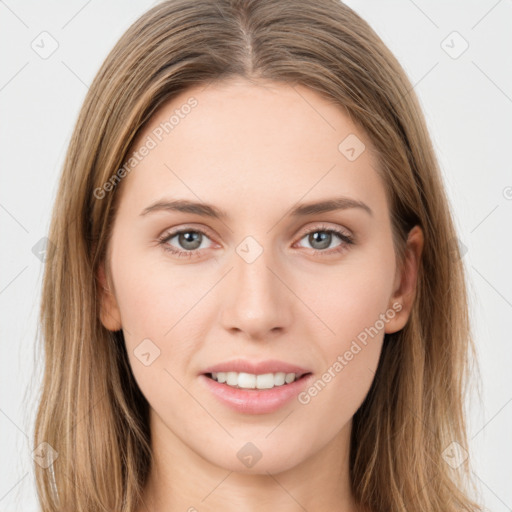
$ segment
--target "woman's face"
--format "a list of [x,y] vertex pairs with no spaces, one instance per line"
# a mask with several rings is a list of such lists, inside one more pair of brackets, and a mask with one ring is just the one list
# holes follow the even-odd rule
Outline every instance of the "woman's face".
[[[407,274],[400,274],[396,266],[388,205],[369,138],[352,123],[344,111],[307,88],[270,82],[257,86],[241,80],[188,89],[159,110],[133,146],[135,165],[123,180],[121,200],[111,239],[111,296],[106,291],[102,303],[102,323],[111,330],[122,328],[133,373],[150,406],[153,441],[170,455],[187,451],[208,462],[233,471],[261,473],[282,471],[294,467],[342,438],[347,440],[352,417],[363,401],[374,378],[385,333],[395,332],[405,326],[413,297],[415,266],[411,265]],[[206,374],[216,370],[232,384],[215,382]],[[307,374],[295,383],[282,383],[288,373]],[[421,249],[420,233],[414,229],[410,241]],[[237,389],[255,384],[267,389]]]

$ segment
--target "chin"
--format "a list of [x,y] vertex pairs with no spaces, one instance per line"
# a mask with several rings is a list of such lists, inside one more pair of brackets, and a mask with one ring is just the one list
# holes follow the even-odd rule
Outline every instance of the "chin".
[[[211,454],[213,453],[206,454],[205,458],[215,465],[236,473],[253,475],[257,474],[266,475],[267,473],[276,474],[289,470],[298,465],[310,455],[303,452],[304,448],[304,442],[300,441],[295,445],[284,446],[281,441],[276,438],[275,442],[270,442],[269,440],[239,441],[232,442],[233,446],[227,448],[223,446],[220,453]],[[231,452],[233,456],[227,455]]]

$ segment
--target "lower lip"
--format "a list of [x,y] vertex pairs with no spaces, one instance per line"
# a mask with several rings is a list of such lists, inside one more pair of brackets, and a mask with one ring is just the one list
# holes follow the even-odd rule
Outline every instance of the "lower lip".
[[309,374],[292,383],[267,389],[260,390],[254,389],[244,389],[232,387],[226,384],[220,383],[203,374],[199,378],[214,395],[223,403],[237,412],[251,414],[262,414],[275,412],[295,398],[307,385],[313,376]]

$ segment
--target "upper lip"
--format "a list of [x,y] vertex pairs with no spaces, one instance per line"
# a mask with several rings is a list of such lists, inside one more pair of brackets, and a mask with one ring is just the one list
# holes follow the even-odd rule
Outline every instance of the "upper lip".
[[202,372],[204,374],[222,372],[242,372],[259,375],[263,374],[283,372],[284,373],[295,373],[297,378],[299,378],[305,374],[310,373],[310,371],[297,365],[278,360],[268,360],[257,362],[241,359],[238,359],[230,361],[222,362],[207,368]]

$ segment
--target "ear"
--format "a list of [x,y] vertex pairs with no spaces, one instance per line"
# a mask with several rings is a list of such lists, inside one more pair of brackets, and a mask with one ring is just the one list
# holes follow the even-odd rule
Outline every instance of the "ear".
[[100,318],[102,323],[105,328],[111,331],[119,331],[122,327],[120,311],[115,296],[111,290],[112,287],[109,285],[107,277],[105,273],[104,262],[99,265],[97,276],[99,284],[100,294],[99,301],[100,299]]
[[[393,333],[399,331],[406,325],[410,315],[416,294],[418,270],[420,265],[424,242],[423,232],[420,226],[416,225],[410,231],[408,237],[403,264],[402,268],[397,268],[394,286],[394,292],[390,299],[389,308],[397,312],[394,318],[386,324],[385,333]],[[398,304],[402,306],[398,310]]]

